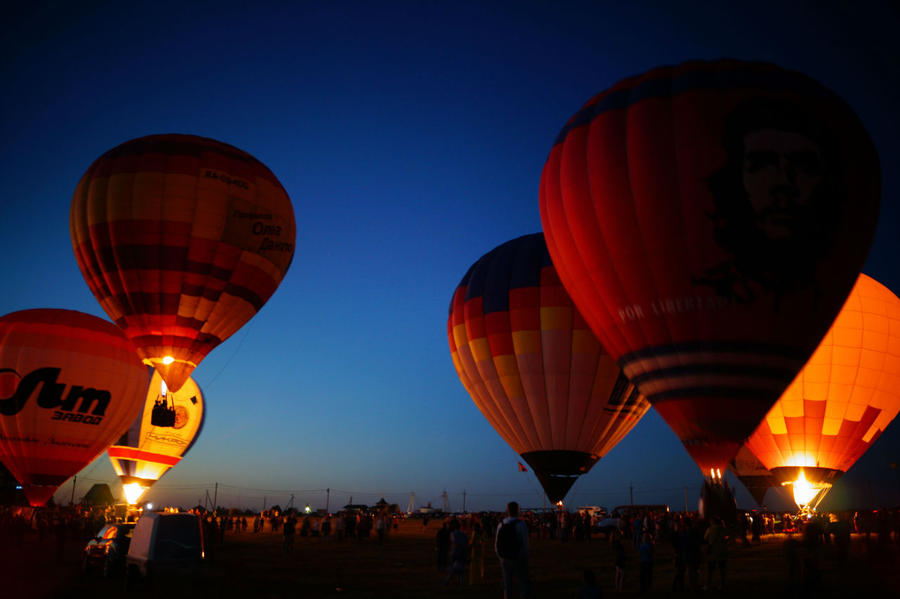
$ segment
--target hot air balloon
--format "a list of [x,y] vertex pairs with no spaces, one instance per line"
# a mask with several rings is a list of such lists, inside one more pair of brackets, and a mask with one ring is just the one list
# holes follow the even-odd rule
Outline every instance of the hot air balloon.
[[625,378],[586,325],[558,280],[541,234],[531,234],[509,241],[483,256],[467,272],[453,294],[448,322],[449,346],[456,371],[476,405],[503,439],[531,466],[551,502],[561,501],[577,478],[588,470],[626,435],[649,408],[649,404]]
[[107,452],[116,473],[121,479],[126,499],[129,504],[135,504],[143,494],[172,467],[178,463],[194,444],[202,429],[205,416],[205,403],[203,394],[193,378],[189,378],[177,393],[169,391],[159,372],[153,371],[143,408],[128,430]]
[[745,486],[758,505],[762,506],[768,490],[778,484],[772,474],[744,444],[739,450],[729,465],[729,468]]
[[127,429],[139,410],[147,375],[131,343],[115,325],[99,318],[76,311],[55,309],[35,309],[11,313],[0,318],[0,459],[20,483],[30,504],[36,506],[44,505],[61,484],[93,460]]
[[878,438],[900,411],[900,300],[886,286],[861,273],[844,306],[811,358],[746,443],[746,447],[769,470],[778,483],[792,485],[797,506],[815,508],[836,480],[854,464]]
[[76,187],[70,213],[70,229],[75,254],[85,280],[105,311],[134,343],[142,360],[159,371],[170,389],[176,392],[203,358],[256,314],[275,291],[291,263],[296,236],[292,202],[274,174],[254,157],[229,145],[202,137],[175,134],[147,136],[126,142],[101,155],[88,169]]
[[592,98],[562,129],[544,166],[540,186],[540,212],[548,249],[564,286],[603,345],[673,429],[703,472],[720,474],[809,357],[844,302],[863,263],[873,237],[880,198],[880,169],[874,145],[852,110],[833,93],[806,76],[768,64],[727,60],[663,67],[625,80]]

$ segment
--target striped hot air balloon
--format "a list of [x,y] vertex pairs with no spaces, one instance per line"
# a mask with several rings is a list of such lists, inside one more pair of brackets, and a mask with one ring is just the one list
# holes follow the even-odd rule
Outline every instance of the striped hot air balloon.
[[588,101],[563,127],[544,166],[540,187],[541,218],[551,257],[569,294],[603,345],[673,429],[704,473],[723,472],[743,441],[749,436],[809,357],[844,302],[865,259],[874,234],[880,196],[880,167],[872,141],[851,109],[832,92],[805,76],[770,64],[726,60],[662,67],[622,81]]
[[857,461],[879,437],[900,411],[900,299],[886,287],[865,274],[861,274],[844,306],[822,341],[805,366],[747,441],[746,447],[771,472],[775,482],[795,485],[801,474],[808,485],[805,491],[814,492],[804,503],[821,500],[831,485]]
[[543,234],[531,234],[509,241],[483,256],[467,272],[453,294],[447,328],[454,368],[476,405],[502,438],[529,464],[552,502],[561,501],[578,476],[586,472],[627,434],[649,408],[649,404],[625,378],[587,326],[563,288],[548,255]]
[[107,452],[116,473],[120,477],[128,504],[132,504],[168,471],[179,462],[195,443],[202,429],[206,412],[204,395],[193,378],[189,378],[177,392],[169,391],[159,372],[153,371],[143,408],[128,430]]
[[100,156],[88,169],[76,187],[70,213],[70,228],[75,254],[85,280],[107,314],[134,343],[143,361],[159,371],[171,390],[177,391],[205,355],[255,315],[275,291],[292,261],[295,241],[295,222],[291,201],[275,175],[254,157],[229,145],[202,137],[175,134],[150,136],[128,141]]
[[11,313],[0,318],[0,459],[22,486],[29,503],[34,506],[43,505],[65,481],[91,462],[126,430],[140,409],[147,375],[131,343],[115,325],[102,319],[76,311],[56,309],[35,309]]

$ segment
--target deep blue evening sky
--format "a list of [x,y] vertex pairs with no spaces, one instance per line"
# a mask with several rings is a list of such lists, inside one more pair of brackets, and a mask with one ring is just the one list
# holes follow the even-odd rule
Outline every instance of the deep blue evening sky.
[[[439,504],[446,488],[452,509],[461,509],[464,490],[468,509],[501,508],[510,498],[537,507],[542,501],[535,477],[517,472],[517,457],[479,413],[453,371],[445,332],[450,295],[469,266],[487,251],[516,236],[539,231],[538,186],[541,168],[562,125],[589,97],[623,78],[662,64],[727,57],[770,61],[809,74],[837,92],[856,110],[881,153],[884,193],[879,228],[865,272],[900,292],[900,173],[898,12],[890,2],[754,2],[739,10],[727,2],[409,2],[24,2],[7,17],[0,43],[0,140],[2,278],[1,314],[40,306],[74,309],[105,317],[76,267],[68,229],[69,205],[77,180],[99,154],[129,139],[153,133],[191,133],[225,141],[258,157],[278,176],[293,200],[298,232],[295,261],[278,291],[252,322],[211,353],[193,374],[209,401],[206,428],[191,453],[148,494],[148,499],[192,505],[218,482],[219,504],[251,507],[294,502],[325,508],[325,493],[303,491],[332,488],[330,508],[350,500],[372,503],[382,496],[405,507],[413,491],[418,505]],[[702,476],[667,425],[651,410],[626,439],[574,486],[568,504],[627,504],[632,482],[635,502],[665,502],[683,509],[686,485],[694,509]],[[863,502],[900,503],[900,480],[887,464],[900,460],[900,434],[896,423],[847,476]],[[77,497],[92,483],[116,481],[106,454],[79,474]],[[749,507],[754,503],[741,487],[738,499]],[[71,481],[56,496],[68,502]]]

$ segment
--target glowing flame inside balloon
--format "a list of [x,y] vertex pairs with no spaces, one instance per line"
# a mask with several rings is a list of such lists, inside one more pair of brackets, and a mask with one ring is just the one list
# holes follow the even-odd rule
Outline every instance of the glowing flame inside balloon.
[[168,365],[172,364],[175,360],[172,356],[165,356],[162,360],[163,365]]
[[795,501],[799,507],[802,507],[809,504],[818,492],[818,491],[806,478],[802,470],[801,471],[799,477],[793,484],[793,493]]
[[125,495],[126,502],[130,505],[136,504],[141,497],[149,488],[136,483],[129,483],[124,485],[123,486],[123,491]]
[[795,502],[801,510],[808,511],[814,510],[818,504],[824,497],[832,485],[826,482],[812,482],[807,479],[803,470],[801,468],[798,478],[794,481],[789,481],[781,484],[785,486],[791,485]]

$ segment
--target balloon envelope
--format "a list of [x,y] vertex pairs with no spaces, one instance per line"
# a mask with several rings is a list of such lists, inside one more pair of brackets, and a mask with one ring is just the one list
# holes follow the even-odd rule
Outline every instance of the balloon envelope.
[[541,219],[549,250],[564,285],[600,341],[678,435],[702,471],[723,470],[802,366],[840,309],[863,263],[873,238],[880,195],[880,170],[874,146],[853,112],[833,93],[803,75],[768,64],[718,60],[663,67],[623,81],[592,98],[562,129],[543,169],[540,190]]
[[746,446],[780,482],[793,482],[802,470],[811,483],[831,483],[850,468],[879,437],[900,411],[900,299],[886,287],[865,274],[861,274],[844,306],[826,335],[805,366],[748,440]]
[[649,409],[649,404],[623,376],[611,357],[606,354],[562,288],[548,254],[542,234],[532,234],[512,240],[490,251],[471,267],[458,286],[451,301],[447,332],[455,370],[478,408],[504,440],[530,464],[552,502],[561,500],[579,475],[588,471],[598,459],[612,449]]
[[202,429],[205,417],[205,398],[193,378],[189,378],[177,392],[168,391],[159,373],[154,370],[142,410],[126,433],[114,444],[107,451],[116,473],[124,485],[135,485],[144,490],[150,487],[172,467],[176,465],[194,444]]
[[33,506],[43,505],[62,483],[92,461],[126,430],[140,408],[147,375],[130,342],[114,324],[93,316],[69,310],[37,309],[11,313],[0,318],[0,459],[21,484],[28,500]]
[[290,199],[274,174],[254,157],[229,145],[207,138],[173,134],[150,136],[128,141],[100,156],[85,173],[76,187],[70,211],[70,229],[76,258],[89,287],[108,315],[135,344],[142,359],[160,372],[170,388],[176,392],[207,353],[238,330],[266,303],[284,276],[292,260],[295,240],[295,221]]
[[759,506],[763,506],[765,496],[769,489],[779,484],[772,474],[744,444],[739,450],[729,465],[729,469],[733,472],[750,493]]

